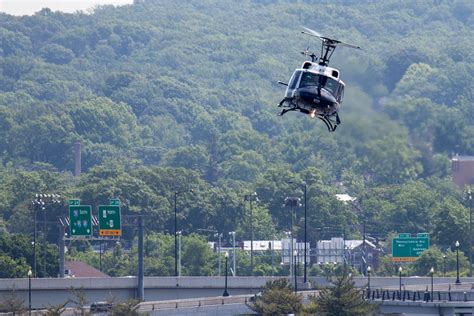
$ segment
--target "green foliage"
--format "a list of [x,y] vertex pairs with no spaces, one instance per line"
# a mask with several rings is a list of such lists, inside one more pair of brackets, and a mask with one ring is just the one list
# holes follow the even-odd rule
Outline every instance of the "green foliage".
[[360,290],[355,287],[352,278],[343,275],[333,279],[334,286],[321,290],[317,296],[310,297],[309,299],[311,303],[309,312],[312,313],[316,312],[317,315],[345,316],[354,315],[374,315],[378,307],[370,304],[362,298]]
[[138,316],[139,314],[136,310],[138,306],[137,304],[140,303],[136,300],[129,300],[129,301],[121,303],[115,304],[113,305],[112,310],[112,315],[117,316]]
[[259,314],[265,315],[296,314],[302,310],[302,297],[294,293],[291,283],[286,279],[276,279],[278,280],[267,281],[260,294],[255,296],[255,301],[251,303],[248,303],[249,308]]
[[[313,242],[345,233],[358,239],[363,221],[369,235],[382,241],[393,232],[430,232],[432,243],[444,249],[458,239],[462,250],[467,251],[467,208],[459,203],[461,197],[449,179],[451,154],[474,155],[472,96],[473,64],[470,20],[471,2],[404,2],[393,0],[369,3],[319,2],[317,12],[311,2],[278,1],[214,2],[191,1],[184,3],[154,0],[121,7],[101,6],[89,14],[66,14],[45,9],[30,17],[0,16],[0,182],[0,232],[25,251],[9,253],[9,244],[2,248],[1,261],[8,275],[20,276],[32,263],[30,246],[13,235],[31,233],[32,217],[31,198],[36,192],[56,192],[67,198],[78,197],[86,204],[104,204],[111,196],[122,199],[125,212],[146,215],[150,244],[146,267],[146,275],[172,275],[174,240],[164,233],[174,231],[173,192],[194,189],[194,194],[180,194],[177,203],[179,229],[183,231],[183,272],[187,274],[216,274],[216,260],[201,238],[190,235],[200,229],[237,232],[237,240],[249,240],[252,226],[256,239],[278,238],[291,224],[291,212],[282,206],[285,196],[303,197],[303,188],[288,183],[307,183],[308,239]],[[284,92],[272,82],[289,78],[293,69],[302,63],[295,50],[316,43],[298,35],[297,24],[317,29],[322,33],[356,43],[367,49],[356,52],[339,48],[332,61],[347,84],[342,116],[343,122],[336,133],[327,133],[321,122],[299,114],[277,118],[275,106]],[[135,258],[117,247],[116,251],[103,254],[104,271],[113,275],[133,275]],[[285,274],[285,267],[272,268],[267,255],[256,259],[255,274]],[[79,140],[83,146],[81,180],[73,179],[73,144]],[[336,192],[358,197],[361,213],[333,198]],[[58,216],[65,216],[66,204],[47,207],[46,222],[56,222]],[[261,200],[253,205],[253,221],[250,226],[249,206],[242,202],[242,196],[256,190]],[[70,254],[98,266],[98,255],[79,247]],[[56,275],[55,251],[47,245],[47,275]],[[302,240],[303,208],[297,208],[294,219],[295,234]],[[239,253],[239,273],[250,273],[247,254]],[[47,243],[57,242],[55,226],[45,227]],[[125,244],[133,241],[133,230],[124,234]],[[447,50],[441,43],[450,43],[456,37],[456,45]],[[314,26],[315,20],[338,22]],[[383,273],[389,274],[392,267],[387,261]],[[204,251],[200,255],[192,247]]]

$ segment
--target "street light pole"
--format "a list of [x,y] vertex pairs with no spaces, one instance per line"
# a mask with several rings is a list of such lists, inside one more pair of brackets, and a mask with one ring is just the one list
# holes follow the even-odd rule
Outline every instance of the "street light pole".
[[223,295],[225,297],[229,296],[228,289],[227,285],[228,285],[227,281],[228,277],[228,252],[225,252],[225,287]]
[[[291,242],[290,248],[291,246],[290,258],[290,262],[292,262],[291,257],[292,252],[293,254],[293,242],[295,234],[293,230],[294,228],[294,222],[295,208],[299,207],[301,206],[300,199],[301,198],[291,197],[286,197],[284,206],[290,208],[291,214],[291,222],[290,220],[291,225],[290,229],[291,237],[290,244]],[[297,275],[296,270],[295,268],[295,275]],[[290,274],[291,272],[291,265],[290,267]],[[296,238],[296,242],[297,244],[297,240]]]
[[368,284],[367,299],[371,298],[370,297],[370,290],[371,292],[370,283],[370,278],[371,268],[369,265],[367,268]]
[[443,275],[445,278],[446,274],[446,259],[447,257],[444,253],[443,258]]
[[469,240],[468,238],[469,244],[469,276],[472,277],[472,195],[470,190],[466,193],[468,194],[467,197],[469,201]]
[[401,266],[400,266],[398,270],[399,272],[399,299],[401,299],[401,295],[402,283],[402,272],[403,270]]
[[[301,185],[303,186],[304,192],[304,241],[304,283],[307,283],[307,186],[306,182],[302,182]],[[295,182],[291,182],[289,183],[293,183]]]
[[298,254],[297,250],[294,250],[293,254],[294,258],[294,278],[295,294],[296,294],[298,290],[297,289],[297,258]]
[[433,282],[434,284],[433,280],[434,274],[434,269],[432,266],[430,270],[431,282],[431,302],[433,302],[434,289],[433,289],[434,287]]
[[177,278],[178,274],[178,269],[177,254],[178,250],[177,229],[178,231],[177,224],[177,196],[182,193],[189,192],[193,192],[192,188],[191,190],[181,191],[175,191],[174,194],[174,245],[174,255],[175,271],[175,275]]
[[181,248],[182,232],[180,231],[177,232],[178,236],[178,277],[181,277]]
[[307,186],[305,182],[304,183],[304,231],[304,282],[306,285],[307,281]]
[[461,284],[461,282],[459,276],[459,248],[460,244],[459,241],[456,241],[455,245],[456,251],[456,267],[457,273],[456,284]]
[[253,214],[252,203],[253,201],[257,202],[258,201],[258,197],[256,192],[252,193],[254,194],[249,194],[244,196],[244,201],[248,201],[250,205],[250,220],[251,240],[251,245],[250,254],[251,258],[250,267],[250,275],[253,275],[254,260],[253,253],[253,243],[254,238],[253,221]]
[[292,256],[293,252],[293,241],[292,232],[290,231],[286,232],[286,233],[289,240],[289,250],[288,254],[289,262],[289,271],[290,279],[293,275],[293,260]]
[[234,278],[236,275],[236,256],[235,239],[235,231],[230,232],[229,233],[232,237],[232,244],[233,250],[232,255],[233,263],[233,267],[232,274]]
[[27,274],[28,276],[28,293],[29,311],[29,315],[31,316],[31,311],[32,307],[31,300],[31,281],[32,273],[31,269],[30,269]]
[[222,233],[217,232],[214,236],[214,237],[218,237],[218,276],[221,276],[221,243]]
[[174,250],[175,272],[175,276],[178,276],[178,272],[177,253],[177,197],[178,193],[176,190],[174,193],[174,239],[175,245]]

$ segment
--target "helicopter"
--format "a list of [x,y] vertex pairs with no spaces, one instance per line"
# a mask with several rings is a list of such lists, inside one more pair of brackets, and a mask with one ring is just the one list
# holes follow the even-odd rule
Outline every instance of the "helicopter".
[[341,121],[338,112],[340,108],[344,94],[345,83],[340,78],[340,74],[339,70],[328,66],[329,61],[337,46],[341,46],[358,49],[362,47],[323,36],[317,32],[308,28],[302,27],[306,30],[300,33],[318,38],[321,42],[321,54],[318,59],[314,52],[310,53],[308,49],[300,54],[310,58],[310,60],[305,60],[300,68],[295,70],[288,83],[278,81],[278,83],[287,86],[285,96],[278,106],[284,109],[278,114],[281,116],[290,111],[299,111],[322,120],[330,132],[334,132]]

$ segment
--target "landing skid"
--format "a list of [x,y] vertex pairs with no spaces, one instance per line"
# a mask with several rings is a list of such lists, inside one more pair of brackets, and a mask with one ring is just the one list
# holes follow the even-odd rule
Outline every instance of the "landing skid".
[[334,132],[339,124],[341,123],[340,119],[338,114],[336,112],[335,116],[335,120],[330,117],[331,116],[318,115],[318,118],[322,120],[325,124],[330,132]]
[[[336,114],[331,116],[319,114],[316,116],[321,120],[322,120],[328,129],[329,132],[334,132],[339,124],[341,124],[341,121],[339,116],[337,112]],[[306,112],[297,107],[290,107],[292,108],[283,109],[279,114],[279,116],[282,116],[288,112],[293,111],[300,111],[306,114],[308,114],[307,110]],[[279,104],[280,108],[285,100],[285,99]],[[335,120],[333,117],[335,116]]]

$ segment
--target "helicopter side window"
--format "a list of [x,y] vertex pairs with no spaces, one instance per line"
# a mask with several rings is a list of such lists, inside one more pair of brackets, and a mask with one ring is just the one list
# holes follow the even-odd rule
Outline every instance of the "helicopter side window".
[[301,73],[301,71],[295,71],[292,77],[291,78],[290,82],[288,86],[289,89],[295,89],[298,81],[300,77]]

